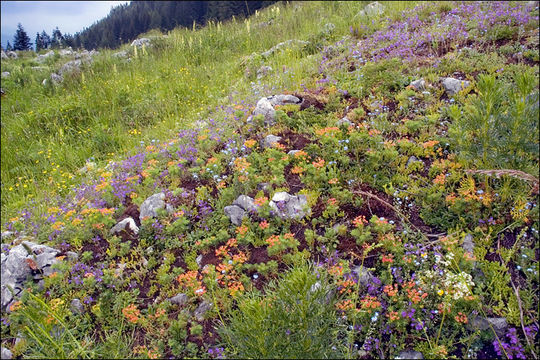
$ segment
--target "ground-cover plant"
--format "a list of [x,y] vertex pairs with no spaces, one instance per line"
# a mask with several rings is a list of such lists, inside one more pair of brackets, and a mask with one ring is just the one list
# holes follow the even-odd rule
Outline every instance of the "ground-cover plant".
[[[173,31],[153,49],[138,50],[129,64],[110,59],[107,52],[80,76],[47,91],[74,91],[105,81],[121,83],[82,93],[61,126],[73,116],[78,122],[91,101],[111,100],[127,122],[141,118],[129,132],[133,147],[129,155],[89,159],[62,196],[54,194],[26,202],[20,211],[15,203],[3,223],[2,269],[14,246],[26,239],[58,248],[53,274],[44,276],[29,257],[33,280],[23,284],[49,308],[59,307],[73,337],[60,338],[45,355],[61,356],[78,352],[78,342],[91,356],[152,358],[156,357],[297,356],[364,358],[394,358],[414,349],[427,358],[485,358],[534,357],[538,352],[538,207],[537,190],[538,154],[531,129],[536,129],[534,99],[539,76],[529,60],[496,50],[505,45],[535,51],[534,34],[538,8],[524,3],[470,4],[422,4],[412,12],[397,13],[406,3],[387,3],[384,14],[371,19],[356,13],[365,3],[278,4],[241,23],[211,24],[206,29]],[[440,42],[413,51],[411,57],[397,57],[387,48],[388,59],[350,57],[350,53],[390,31],[387,47],[397,33],[442,36]],[[2,311],[2,345],[24,357],[49,340],[27,334],[23,326],[31,321],[23,311],[31,301],[24,297],[10,312]],[[313,48],[278,51],[269,57],[250,60],[227,56],[249,50],[260,52],[276,44],[265,32],[283,27],[283,37],[313,38],[317,43]],[[278,93],[298,95],[303,104],[277,106],[275,124],[266,126],[262,115],[249,118],[261,97]],[[279,217],[270,204],[278,191],[304,197],[307,204],[303,218]],[[235,65],[215,78],[233,93],[220,92],[205,76],[221,69],[205,39],[223,51],[223,64]],[[254,201],[235,224],[224,210],[244,194]],[[439,81],[446,76],[470,81],[470,86],[451,96]],[[139,217],[144,203],[153,194],[167,204],[149,216]],[[271,77],[243,73],[254,64],[272,66]],[[450,26],[458,19],[474,37],[453,37]],[[486,118],[490,134],[495,133],[501,140],[470,134],[485,129]],[[111,227],[128,217],[134,221],[113,234]],[[282,139],[265,149],[263,140],[270,134]],[[314,49],[331,38],[338,41],[318,53]],[[337,26],[326,36],[321,31],[329,20]],[[208,98],[201,112],[195,94]],[[230,31],[230,48],[222,44]],[[502,124],[496,130],[491,127],[492,120]],[[41,155],[55,157],[52,148]],[[182,70],[169,66],[179,60]],[[322,19],[316,25],[304,19]],[[492,102],[491,117],[484,116]]]
[[344,346],[343,340],[344,326],[339,324],[337,313],[334,306],[336,299],[324,273],[315,274],[313,266],[298,265],[285,274],[280,280],[269,285],[265,294],[249,293],[238,299],[238,309],[232,312],[219,332],[225,342],[225,352],[234,357],[281,358],[338,358],[343,356]]

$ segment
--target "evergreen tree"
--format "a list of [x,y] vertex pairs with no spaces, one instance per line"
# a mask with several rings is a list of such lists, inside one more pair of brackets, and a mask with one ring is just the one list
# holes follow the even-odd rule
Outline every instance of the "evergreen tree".
[[21,24],[19,23],[17,27],[16,33],[14,37],[14,42],[13,49],[16,50],[23,50],[21,51],[30,50],[31,48],[31,41],[29,37],[25,31],[24,30]]
[[52,34],[51,47],[54,48],[59,48],[63,46],[63,43],[64,39],[62,34],[58,28],[57,26],[53,31]]
[[35,46],[36,52],[38,52],[43,48],[42,46],[42,42],[41,37],[38,31],[36,34],[35,42]]
[[11,51],[13,50],[12,46],[9,41],[7,42],[6,51]]
[[50,44],[51,40],[49,35],[43,30],[40,36],[41,39],[42,49],[46,49],[50,47]]

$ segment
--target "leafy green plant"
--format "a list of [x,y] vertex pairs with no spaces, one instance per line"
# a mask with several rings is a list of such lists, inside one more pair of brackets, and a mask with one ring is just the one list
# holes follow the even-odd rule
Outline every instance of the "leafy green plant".
[[273,282],[264,296],[255,292],[247,293],[238,299],[238,309],[233,311],[219,330],[221,337],[225,342],[232,357],[277,358],[338,358],[343,357],[344,346],[342,337],[344,328],[340,325],[334,305],[337,299],[332,294],[331,287],[323,273],[318,280],[312,266],[303,265],[292,269],[278,282]]

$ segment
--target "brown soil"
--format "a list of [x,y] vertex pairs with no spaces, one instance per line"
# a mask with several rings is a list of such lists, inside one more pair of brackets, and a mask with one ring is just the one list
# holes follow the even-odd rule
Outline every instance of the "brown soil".
[[291,194],[295,194],[297,193],[304,188],[304,186],[301,180],[299,175],[291,172],[292,167],[294,165],[290,164],[285,167],[284,171],[284,175],[289,188],[289,193]]

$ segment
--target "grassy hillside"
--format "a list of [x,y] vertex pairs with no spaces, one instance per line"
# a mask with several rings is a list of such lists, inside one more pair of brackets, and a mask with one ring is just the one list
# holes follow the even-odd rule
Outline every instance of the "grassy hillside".
[[[538,3],[388,2],[381,15],[367,2],[297,2],[274,5],[245,20],[211,24],[203,29],[151,32],[152,46],[126,47],[127,59],[105,49],[57,85],[49,77],[72,58],[56,55],[41,65],[28,54],[2,61],[3,76],[1,177],[2,235],[2,275],[21,240],[29,240],[58,249],[53,274],[42,274],[37,256],[24,259],[31,277],[20,300],[15,299],[2,314],[2,346],[23,357],[71,358],[75,357],[138,358],[187,357],[327,358],[411,357],[422,353],[425,358],[535,358],[538,354],[538,146]],[[265,106],[260,98],[280,94],[296,95],[300,103],[271,105],[275,120],[256,113]],[[252,198],[253,210],[233,225],[229,207],[243,194]],[[294,219],[279,215],[291,210],[277,200],[285,191],[301,204]],[[141,215],[147,198],[161,192],[167,208]],[[112,226],[130,217],[133,224],[111,234]],[[292,39],[270,54],[265,51]]]

